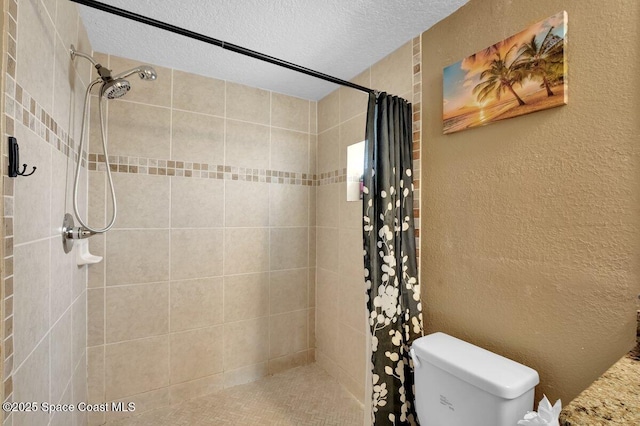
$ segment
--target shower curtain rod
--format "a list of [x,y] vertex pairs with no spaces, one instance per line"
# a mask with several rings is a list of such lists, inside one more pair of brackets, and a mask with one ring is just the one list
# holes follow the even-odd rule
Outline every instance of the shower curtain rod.
[[314,77],[337,84],[353,88],[368,93],[378,93],[375,90],[344,80],[295,64],[255,51],[201,34],[150,18],[122,9],[92,0],[70,0],[70,1],[135,21],[178,34],[232,51],[250,57],[295,71]]

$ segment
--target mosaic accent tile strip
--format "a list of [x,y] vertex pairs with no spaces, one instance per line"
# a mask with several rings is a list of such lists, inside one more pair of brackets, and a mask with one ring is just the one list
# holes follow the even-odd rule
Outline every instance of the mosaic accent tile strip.
[[[138,157],[114,156],[109,155],[110,171],[118,173],[126,173],[186,177],[247,181],[273,183],[308,186],[317,186],[317,176],[312,174],[264,169],[256,169],[223,165],[148,158]],[[88,170],[93,171],[106,171],[105,155],[101,154],[89,154]]]
[[[10,118],[22,124],[55,148],[60,152],[76,161],[78,157],[78,147],[73,138],[71,138],[66,130],[54,120],[52,116],[25,90],[10,76],[10,75],[6,74],[5,97],[5,113],[7,120],[7,126],[6,133],[11,136],[15,130],[13,121],[9,122]],[[83,150],[82,157],[82,167],[87,167],[87,161],[88,155],[86,150]]]

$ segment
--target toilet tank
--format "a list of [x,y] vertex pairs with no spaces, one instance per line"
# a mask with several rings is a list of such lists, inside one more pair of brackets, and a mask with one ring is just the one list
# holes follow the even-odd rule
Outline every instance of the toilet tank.
[[415,392],[415,403],[420,426],[514,426],[529,411],[533,409],[534,388],[539,382],[539,376],[535,370],[511,360],[443,333],[438,332],[416,339],[411,347],[414,360]]

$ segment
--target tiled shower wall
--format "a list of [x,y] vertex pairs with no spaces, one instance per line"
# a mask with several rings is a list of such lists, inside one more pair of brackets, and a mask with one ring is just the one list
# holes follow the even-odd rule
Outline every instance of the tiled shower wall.
[[[132,88],[125,98],[108,102],[107,136],[118,203],[118,217],[114,230],[91,240],[91,250],[106,260],[90,267],[88,296],[89,398],[91,402],[122,400],[138,402],[137,412],[166,405],[248,381],[314,360],[315,250],[315,199],[316,103],[305,100],[157,66],[158,80],[149,83],[130,76]],[[98,135],[96,98],[92,106],[89,188],[91,223],[103,223],[110,215],[109,198]],[[112,56],[96,55],[97,60],[118,73],[139,63]],[[96,424],[111,419],[100,415],[89,419]]]
[[[368,325],[366,321],[362,231],[362,202],[346,202],[346,186],[345,179],[347,146],[364,140],[368,95],[342,86],[318,102],[318,143],[317,164],[320,183],[317,192],[317,295],[316,322],[317,345],[316,358],[318,363],[345,386],[362,402],[366,401],[366,377],[369,366],[369,359],[366,340]],[[414,119],[414,176],[419,176],[419,113],[421,93],[420,80],[420,37],[404,45],[353,79],[355,83],[400,96],[413,103]],[[414,211],[416,219],[416,239],[419,231],[419,182],[414,181],[415,190]]]
[[[63,252],[60,231],[64,213],[71,211],[71,195],[84,91],[89,79],[90,66],[88,62],[71,63],[68,48],[72,44],[89,53],[91,48],[75,5],[67,1],[7,0],[4,5],[5,44],[3,48],[4,91],[3,98],[4,133],[2,144],[3,160],[4,228],[3,299],[3,395],[5,401],[33,401],[59,403],[76,403],[87,400],[86,373],[86,267],[78,268],[75,263],[75,251],[68,255]],[[57,413],[54,417],[40,411],[35,413],[4,413],[3,425],[45,425],[50,424],[85,425],[88,418],[81,412]],[[20,162],[38,168],[30,177],[7,178],[7,136],[15,136],[20,144]],[[80,210],[86,213],[86,154],[85,150],[80,190]]]

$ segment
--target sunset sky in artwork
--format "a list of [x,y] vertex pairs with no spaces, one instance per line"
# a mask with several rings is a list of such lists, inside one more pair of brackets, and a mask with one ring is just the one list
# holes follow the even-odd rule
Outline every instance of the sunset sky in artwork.
[[[473,88],[480,83],[480,75],[495,56],[495,49],[488,53],[483,50],[460,61],[444,69],[443,86],[443,109],[444,117],[463,107],[480,107],[472,93]],[[550,28],[554,26],[552,33],[564,39],[565,31],[564,12],[560,12],[530,27],[525,30],[494,45],[502,56],[515,44],[519,45],[530,40],[532,36],[536,35],[537,41],[541,42]],[[517,57],[517,47],[508,56],[507,65]],[[524,85],[525,91],[528,85],[540,86],[538,82],[530,80]],[[489,98],[484,106],[496,103],[496,98]]]

